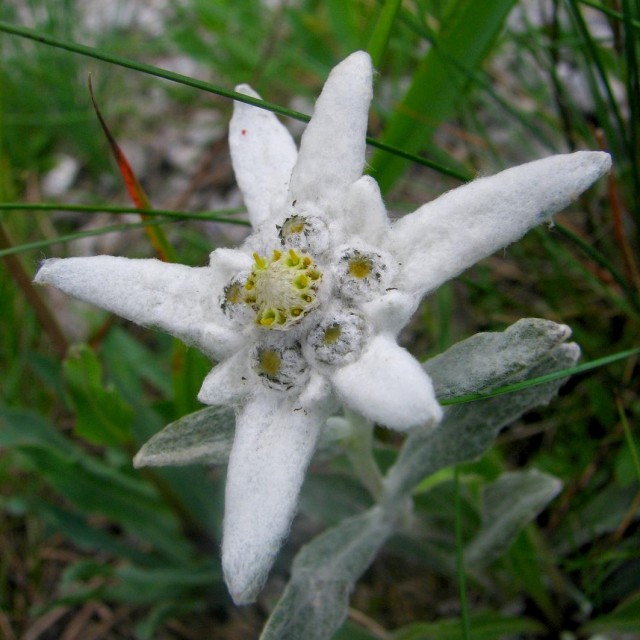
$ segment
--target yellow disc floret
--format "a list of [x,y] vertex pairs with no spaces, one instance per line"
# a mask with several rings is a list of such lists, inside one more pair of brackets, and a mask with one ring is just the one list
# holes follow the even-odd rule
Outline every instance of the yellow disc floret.
[[256,323],[264,328],[284,330],[304,317],[315,306],[318,287],[322,278],[322,274],[309,254],[290,249],[285,252],[274,250],[270,260],[254,253],[254,265],[244,285],[244,302],[252,307],[256,314]]
[[364,255],[358,253],[349,259],[348,266],[348,271],[349,275],[355,278],[362,279],[370,275],[373,270],[373,264],[371,259]]
[[263,375],[271,379],[275,379],[280,372],[282,363],[281,355],[275,349],[263,349],[258,352],[258,372]]

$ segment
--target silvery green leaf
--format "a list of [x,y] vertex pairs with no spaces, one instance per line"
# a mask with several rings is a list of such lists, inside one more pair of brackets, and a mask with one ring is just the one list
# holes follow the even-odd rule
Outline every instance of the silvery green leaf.
[[553,476],[533,470],[518,472],[503,473],[498,479],[485,487],[482,494],[482,504],[483,525],[477,535],[469,544],[465,552],[465,563],[471,567],[478,567],[489,563],[504,554],[521,529],[538,515],[551,500],[557,495],[561,488],[561,482]]
[[347,518],[362,513],[372,505],[372,499],[370,494],[359,480],[350,473],[325,471],[322,473],[308,474],[304,483],[299,502],[299,511],[313,522],[322,524],[324,528],[335,525]]
[[549,351],[566,340],[571,334],[569,327],[548,320],[533,318],[525,318],[515,323],[502,332],[489,332],[479,333],[454,345],[445,352],[425,362],[422,366],[430,376],[438,399],[443,400],[480,391],[485,391],[502,384],[507,380],[512,381],[513,377],[529,370],[543,359]]
[[145,443],[135,457],[133,462],[135,467],[198,464],[222,464],[227,463],[234,436],[235,418],[233,410],[227,407],[211,406],[187,415],[168,425]]
[[347,617],[349,595],[356,581],[368,567],[381,547],[394,530],[395,516],[377,506],[362,514],[348,519],[317,537],[300,551],[293,564],[291,578],[283,596],[274,610],[261,636],[261,640],[324,640],[332,637]]
[[[233,410],[220,406],[210,406],[185,416],[169,424],[144,444],[134,459],[134,467],[139,468],[145,466],[164,466],[196,464],[209,464],[214,465],[227,464],[234,438],[235,418]],[[348,421],[340,417],[330,417],[322,431],[316,454],[323,459],[332,458],[343,453],[340,441],[349,436],[350,428]]]
[[[487,399],[447,407],[442,421],[437,428],[431,430],[417,429],[407,438],[396,462],[389,472],[385,481],[386,501],[393,502],[410,493],[421,480],[441,469],[479,457],[491,446],[500,429],[517,419],[532,408],[549,403],[566,379],[559,379],[511,393]],[[524,375],[517,376],[508,382],[515,382],[523,378],[532,378],[573,366],[579,357],[580,351],[577,345],[570,343],[557,346],[536,366]]]

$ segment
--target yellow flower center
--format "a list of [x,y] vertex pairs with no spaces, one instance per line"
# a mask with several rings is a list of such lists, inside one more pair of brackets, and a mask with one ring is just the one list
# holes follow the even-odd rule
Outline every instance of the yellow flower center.
[[360,254],[357,254],[348,261],[348,272],[352,277],[360,279],[366,278],[371,272],[373,267],[372,262],[369,258]]
[[269,378],[276,378],[280,372],[282,360],[278,352],[271,349],[265,349],[258,352],[258,365],[259,371]]
[[333,324],[326,329],[324,333],[323,341],[324,345],[328,346],[332,345],[336,343],[340,337],[342,332],[339,324]]
[[284,330],[303,318],[315,305],[317,292],[322,275],[312,258],[307,253],[299,253],[292,248],[285,252],[274,250],[270,261],[254,252],[254,266],[244,285],[243,300],[256,312],[256,323],[265,328]]

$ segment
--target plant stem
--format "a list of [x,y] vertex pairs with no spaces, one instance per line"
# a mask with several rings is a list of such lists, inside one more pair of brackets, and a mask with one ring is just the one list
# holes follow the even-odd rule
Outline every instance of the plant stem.
[[458,579],[458,584],[461,612],[462,637],[466,640],[470,640],[470,624],[466,582],[466,578],[464,558],[464,551],[462,535],[461,508],[459,468],[457,465],[454,469],[454,479],[455,495],[454,499],[455,521],[456,555],[456,571]]
[[347,445],[347,454],[358,477],[374,499],[378,501],[383,491],[383,480],[382,475],[373,455],[373,423],[357,413],[346,409],[345,414],[351,425],[353,434]]

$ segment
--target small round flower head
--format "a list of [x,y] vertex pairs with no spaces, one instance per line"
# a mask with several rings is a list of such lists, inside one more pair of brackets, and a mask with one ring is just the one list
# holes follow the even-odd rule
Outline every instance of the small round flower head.
[[285,344],[279,341],[265,341],[255,346],[251,357],[253,370],[266,387],[279,391],[287,391],[295,387],[300,387],[306,380],[308,376],[308,365],[302,354],[300,343]]
[[290,249],[286,252],[274,250],[270,261],[254,253],[254,265],[244,285],[244,300],[255,312],[256,323],[263,328],[285,330],[302,319],[317,303],[317,292],[322,279],[322,273],[310,255]]
[[330,242],[330,232],[324,220],[318,216],[301,214],[292,214],[284,220],[281,225],[277,225],[278,235],[282,246],[286,248],[291,248],[310,253],[317,256],[325,252],[329,246]]
[[355,359],[360,355],[368,334],[367,323],[361,315],[349,310],[325,314],[324,318],[310,330],[307,339],[307,344],[310,358],[327,365],[342,365]]
[[233,277],[225,287],[220,298],[220,306],[225,315],[231,320],[237,322],[245,322],[250,321],[253,314],[251,309],[247,304],[245,300],[245,285],[248,275],[246,272]]
[[345,299],[363,301],[369,300],[382,293],[390,284],[393,274],[393,259],[383,251],[360,247],[343,247],[338,253],[335,270],[339,295]]

